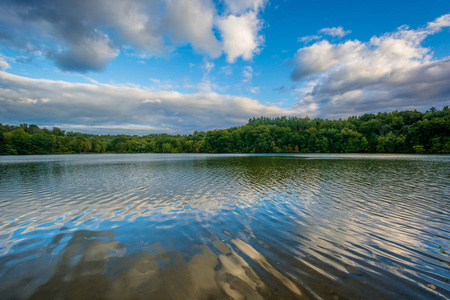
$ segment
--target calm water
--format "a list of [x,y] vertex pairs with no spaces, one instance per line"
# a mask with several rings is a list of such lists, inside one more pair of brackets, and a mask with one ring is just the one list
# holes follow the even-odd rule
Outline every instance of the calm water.
[[0,298],[7,299],[275,299],[450,299],[450,293],[450,236],[450,156],[368,155],[179,155],[83,155],[0,157]]

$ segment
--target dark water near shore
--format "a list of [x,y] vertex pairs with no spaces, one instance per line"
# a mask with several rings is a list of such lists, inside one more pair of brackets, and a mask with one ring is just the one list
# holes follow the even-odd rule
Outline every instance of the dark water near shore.
[[134,154],[130,155],[81,155],[0,157],[0,299],[311,299],[450,299],[450,293],[450,236],[450,156],[372,155],[240,155]]

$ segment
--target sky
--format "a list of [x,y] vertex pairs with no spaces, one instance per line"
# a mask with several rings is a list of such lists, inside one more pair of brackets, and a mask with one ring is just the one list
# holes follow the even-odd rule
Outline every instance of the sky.
[[182,134],[244,125],[249,118],[263,116],[272,117],[289,116],[336,119],[365,114],[401,110],[426,110],[450,105],[450,0],[387,1],[285,0],[97,0],[1,0],[0,5],[0,123],[16,125],[26,123],[50,128],[57,126],[64,130],[100,134],[142,134],[157,133]]

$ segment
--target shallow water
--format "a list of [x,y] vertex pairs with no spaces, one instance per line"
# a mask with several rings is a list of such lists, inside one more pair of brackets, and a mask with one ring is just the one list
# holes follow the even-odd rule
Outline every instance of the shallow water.
[[130,155],[77,155],[0,157],[0,294],[2,299],[150,299],[439,299],[450,299],[450,236],[450,156],[386,155],[247,155],[134,154]]

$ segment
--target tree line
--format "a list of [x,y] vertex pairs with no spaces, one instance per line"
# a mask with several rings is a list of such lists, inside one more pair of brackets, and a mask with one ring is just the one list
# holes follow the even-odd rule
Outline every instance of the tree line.
[[0,124],[0,155],[54,154],[73,153],[365,153],[450,153],[450,109],[446,105],[441,111],[433,107],[426,112],[412,111],[398,111],[349,117],[348,119],[331,120],[318,118],[281,117],[273,118],[262,117],[250,119],[246,125],[227,129],[193,133],[188,135],[151,134],[142,136],[134,135],[97,135],[63,131],[56,126],[51,130],[33,125],[21,124],[17,126]]

